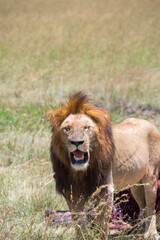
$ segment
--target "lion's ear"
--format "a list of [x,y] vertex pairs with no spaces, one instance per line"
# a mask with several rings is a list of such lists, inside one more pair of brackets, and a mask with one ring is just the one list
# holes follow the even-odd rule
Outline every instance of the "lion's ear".
[[50,122],[53,128],[56,128],[57,126],[56,120],[55,117],[55,112],[54,111],[50,111],[48,112],[44,115],[46,119]]
[[87,110],[86,114],[90,117],[96,122],[98,126],[104,129],[109,125],[110,125],[111,118],[109,112],[106,110],[102,108],[95,107],[93,108],[94,107],[90,108],[91,109]]
[[109,112],[105,109],[102,109],[102,110],[104,114],[104,116],[107,122],[110,122],[111,120],[111,116]]

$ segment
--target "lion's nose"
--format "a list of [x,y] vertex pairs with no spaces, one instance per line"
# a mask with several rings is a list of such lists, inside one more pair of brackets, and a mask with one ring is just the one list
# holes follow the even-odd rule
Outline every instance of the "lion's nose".
[[72,144],[76,146],[77,148],[80,144],[81,145],[85,142],[83,141],[70,141],[71,143]]

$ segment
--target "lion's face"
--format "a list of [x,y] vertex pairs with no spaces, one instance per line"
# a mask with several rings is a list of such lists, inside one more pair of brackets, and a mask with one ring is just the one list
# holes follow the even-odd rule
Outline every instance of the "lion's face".
[[64,143],[66,150],[68,153],[72,168],[75,170],[86,170],[89,165],[90,157],[90,153],[92,150],[92,148],[96,139],[98,128],[96,124],[91,118],[84,114],[71,114],[62,123],[60,128],[61,138]]

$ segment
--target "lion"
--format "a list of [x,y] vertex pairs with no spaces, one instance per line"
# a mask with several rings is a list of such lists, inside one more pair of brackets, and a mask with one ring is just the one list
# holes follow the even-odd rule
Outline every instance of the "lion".
[[[156,228],[155,201],[156,203],[157,183],[158,175],[160,171],[160,133],[156,127],[146,120],[130,118],[117,125],[111,125],[111,118],[108,111],[89,102],[87,95],[80,92],[72,96],[67,103],[63,104],[58,108],[46,114],[51,123],[52,129],[52,134],[50,152],[57,192],[63,195],[71,212],[83,212],[87,202],[97,189],[100,189],[98,199],[97,197],[98,213],[96,219],[100,227],[99,239],[108,239],[108,224],[112,209],[114,191],[118,191],[126,188],[130,188],[133,196],[139,205],[141,212],[141,218],[145,218],[145,229],[144,238],[156,240],[160,238]],[[86,231],[86,221],[85,216],[81,217],[77,213],[77,217],[73,217],[81,227],[81,231]],[[78,228],[76,233],[80,234]]]

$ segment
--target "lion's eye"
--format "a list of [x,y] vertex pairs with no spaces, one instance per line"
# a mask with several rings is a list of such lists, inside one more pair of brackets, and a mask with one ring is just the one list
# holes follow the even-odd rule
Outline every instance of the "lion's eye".
[[68,126],[63,129],[67,132],[71,131],[70,130],[70,127]]

